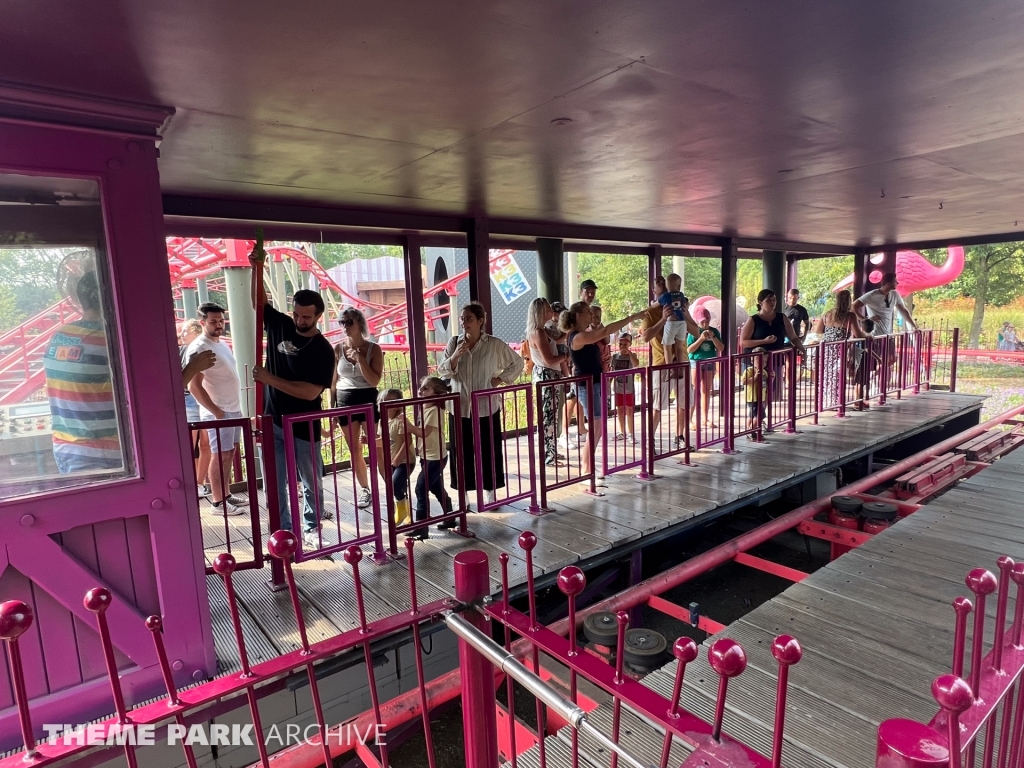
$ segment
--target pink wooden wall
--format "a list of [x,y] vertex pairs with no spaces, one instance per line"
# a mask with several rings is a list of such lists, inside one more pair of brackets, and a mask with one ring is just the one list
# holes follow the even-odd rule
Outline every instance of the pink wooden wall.
[[[155,143],[138,134],[155,129],[168,113],[159,109],[81,102],[74,98],[46,97],[29,106],[46,117],[105,126],[118,125],[120,132],[60,128],[5,118],[4,114],[25,117],[26,107],[0,99],[0,172],[96,179],[101,189],[116,316],[107,320],[118,327],[138,477],[0,502],[0,600],[19,598],[32,605],[37,621],[22,640],[35,725],[47,722],[75,723],[114,711],[92,615],[81,606],[84,592],[102,584],[113,590],[116,604],[108,612],[127,698],[138,701],[162,691],[151,637],[142,620],[151,613],[160,613],[168,630],[165,641],[180,684],[215,671],[196,496],[184,491],[194,486],[170,296]],[[20,743],[6,661],[0,664],[0,751]]]

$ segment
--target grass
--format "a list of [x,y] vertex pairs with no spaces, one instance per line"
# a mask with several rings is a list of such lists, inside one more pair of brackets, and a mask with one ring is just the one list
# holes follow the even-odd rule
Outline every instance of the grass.
[[[944,324],[949,328],[959,327],[961,331],[961,345],[966,345],[973,317],[974,303],[972,299],[966,298],[939,302],[932,302],[921,300],[915,302],[914,318],[923,327],[939,327]],[[996,348],[997,334],[1003,323],[1007,321],[1024,329],[1024,299],[1020,299],[1013,303],[1000,307],[990,305],[986,307],[979,344],[980,348],[991,349]]]

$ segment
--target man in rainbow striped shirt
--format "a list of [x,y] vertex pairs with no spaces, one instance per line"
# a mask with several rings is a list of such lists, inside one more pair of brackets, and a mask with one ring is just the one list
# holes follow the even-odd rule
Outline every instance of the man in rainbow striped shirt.
[[96,273],[90,270],[81,277],[76,287],[76,295],[82,311],[81,319],[61,325],[53,335],[43,360],[52,419],[53,452],[59,473],[120,469],[123,465],[117,421],[117,411],[112,384],[109,358]]

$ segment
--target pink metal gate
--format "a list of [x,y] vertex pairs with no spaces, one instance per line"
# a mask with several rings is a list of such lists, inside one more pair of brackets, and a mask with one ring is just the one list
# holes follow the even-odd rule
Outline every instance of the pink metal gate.
[[[481,511],[491,510],[516,501],[529,499],[529,511],[535,514],[539,511],[536,486],[537,470],[537,456],[531,432],[535,429],[535,415],[532,386],[528,383],[472,392],[471,401],[473,436],[477,459],[474,463],[477,509]],[[502,484],[492,489],[484,489],[485,474],[497,483],[500,477]],[[486,432],[482,428],[482,419],[489,418],[498,427],[490,426]],[[483,459],[484,440],[492,441],[488,444],[489,463]],[[492,501],[485,500],[485,490],[492,490],[494,497]],[[513,471],[512,456],[515,460]]]

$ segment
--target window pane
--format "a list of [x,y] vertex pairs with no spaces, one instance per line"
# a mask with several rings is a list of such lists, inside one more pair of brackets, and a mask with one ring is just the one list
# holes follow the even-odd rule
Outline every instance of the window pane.
[[105,243],[98,186],[94,181],[0,174],[0,427],[0,500],[128,475],[132,462],[125,454],[124,419],[120,411],[122,381],[119,370],[115,329],[111,326]]

